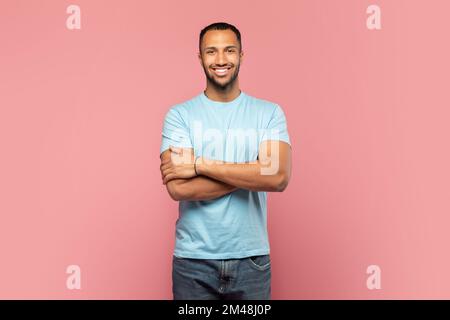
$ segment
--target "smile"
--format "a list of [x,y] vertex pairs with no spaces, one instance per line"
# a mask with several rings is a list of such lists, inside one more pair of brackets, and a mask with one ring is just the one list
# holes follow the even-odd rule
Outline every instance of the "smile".
[[232,68],[228,67],[224,67],[226,68],[213,68],[214,72],[217,76],[223,76],[227,75],[229,71]]

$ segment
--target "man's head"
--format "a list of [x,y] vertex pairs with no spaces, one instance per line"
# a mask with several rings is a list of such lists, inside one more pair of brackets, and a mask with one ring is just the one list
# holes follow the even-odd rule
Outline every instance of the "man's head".
[[231,86],[238,77],[240,65],[243,55],[240,32],[235,26],[222,22],[209,25],[201,31],[199,39],[199,59],[208,81],[218,89],[225,90]]

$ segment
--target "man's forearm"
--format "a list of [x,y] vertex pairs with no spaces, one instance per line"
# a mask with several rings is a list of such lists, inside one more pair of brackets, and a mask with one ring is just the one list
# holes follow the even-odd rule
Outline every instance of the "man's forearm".
[[273,174],[262,174],[264,169],[260,162],[256,161],[248,163],[235,163],[215,162],[202,159],[204,160],[197,164],[197,173],[236,187],[253,191],[283,191],[288,182],[288,177],[282,172],[277,172]]
[[212,200],[235,191],[237,187],[210,178],[205,176],[198,176],[188,179],[175,179],[168,182],[166,186],[168,191],[172,198],[177,201],[186,200],[194,201],[207,200]]

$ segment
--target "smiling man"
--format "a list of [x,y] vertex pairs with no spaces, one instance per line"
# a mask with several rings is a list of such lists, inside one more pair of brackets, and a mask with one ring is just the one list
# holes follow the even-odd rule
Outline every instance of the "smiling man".
[[271,299],[271,273],[270,250],[267,229],[267,192],[282,192],[289,183],[291,169],[291,149],[285,116],[280,106],[274,103],[253,97],[240,90],[238,75],[244,55],[239,30],[232,25],[220,22],[207,26],[200,32],[198,57],[206,76],[206,89],[190,100],[172,107],[165,116],[160,152],[161,164],[161,177],[171,198],[179,202],[179,217],[176,223],[176,240],[172,267],[173,299]]

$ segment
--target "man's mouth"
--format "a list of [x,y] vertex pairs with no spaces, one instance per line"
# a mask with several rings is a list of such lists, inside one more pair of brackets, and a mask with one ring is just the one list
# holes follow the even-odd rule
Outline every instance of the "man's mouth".
[[230,67],[218,67],[216,68],[212,68],[214,72],[216,75],[221,77],[227,75],[229,71],[232,68]]

